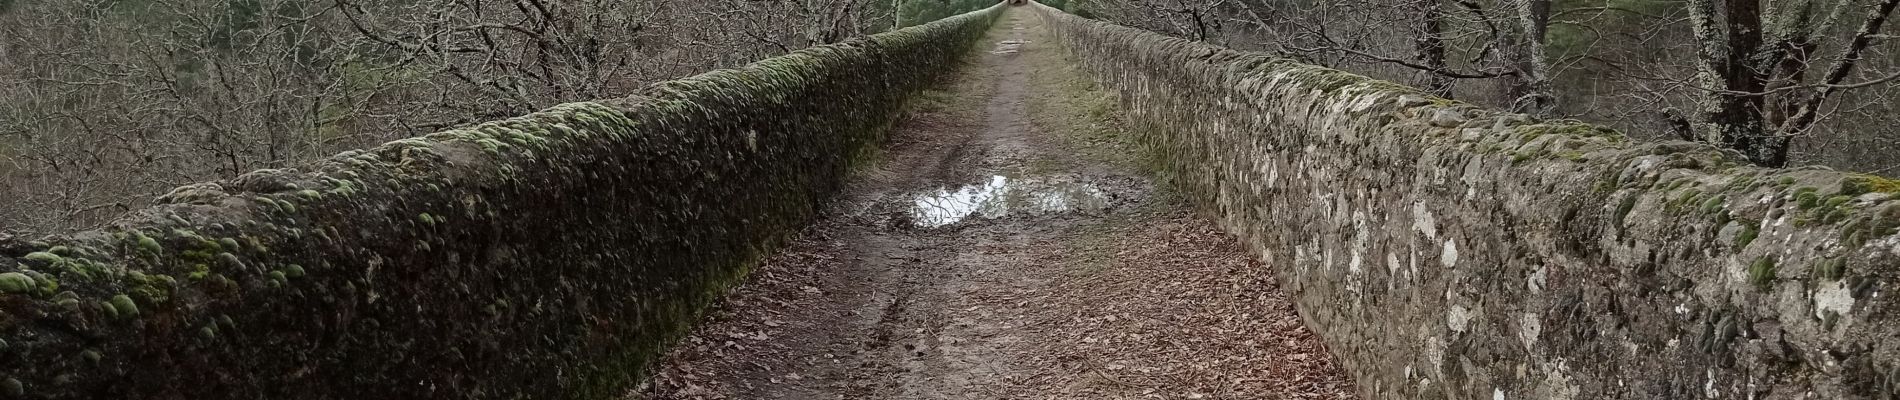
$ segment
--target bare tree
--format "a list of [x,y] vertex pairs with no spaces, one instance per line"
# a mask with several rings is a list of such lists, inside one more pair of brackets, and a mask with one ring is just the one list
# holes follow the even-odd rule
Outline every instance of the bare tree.
[[[1880,48],[1891,36],[1884,31],[1898,0],[1689,0],[1682,2],[1599,0],[1103,0],[1089,4],[1109,19],[1183,37],[1272,52],[1305,61],[1413,84],[1439,95],[1542,116],[1583,118],[1641,132],[1664,132],[1668,137],[1707,142],[1739,150],[1757,164],[1777,167],[1805,161],[1880,171],[1900,171],[1900,155],[1869,149],[1900,142],[1900,113],[1892,101],[1900,54]],[[1227,22],[1219,25],[1196,22],[1208,19]]]
[[739,64],[895,26],[895,7],[874,0],[819,0],[678,2],[651,0],[432,0],[393,2],[354,0],[190,0],[0,1],[0,182],[0,227],[38,231],[81,229],[143,205],[144,200],[182,184],[265,168],[283,168],[350,148],[528,112],[563,102],[619,97],[657,81]]
[[[1697,45],[1696,83],[1702,92],[1699,117],[1689,130],[1678,132],[1685,139],[1707,141],[1740,150],[1758,165],[1786,166],[1791,139],[1807,134],[1821,117],[1822,105],[1839,91],[1887,83],[1900,75],[1892,75],[1862,82],[1847,83],[1900,0],[1840,0],[1829,11],[1825,0],[1754,0],[1724,0],[1718,5],[1715,0],[1689,0],[1687,6]],[[1854,28],[1835,41],[1825,36],[1827,28],[1855,8],[1862,8]],[[1831,60],[1815,58],[1818,48],[1832,41],[1839,49]],[[1822,73],[1818,78],[1810,76],[1817,65]]]

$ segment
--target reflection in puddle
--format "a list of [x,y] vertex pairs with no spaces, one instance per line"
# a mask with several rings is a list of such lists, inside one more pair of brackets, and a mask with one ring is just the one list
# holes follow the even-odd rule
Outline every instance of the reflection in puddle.
[[997,48],[990,53],[995,54],[1010,54],[1019,52],[1022,46],[1029,43],[1028,41],[1020,40],[1004,40],[1006,41],[999,42]]
[[1035,179],[1013,179],[1003,176],[994,176],[987,182],[954,189],[943,189],[915,195],[910,213],[915,225],[922,227],[939,227],[954,224],[973,217],[998,218],[1014,213],[1038,214],[1056,212],[1086,212],[1102,210],[1108,206],[1108,195],[1097,185],[1072,181]]

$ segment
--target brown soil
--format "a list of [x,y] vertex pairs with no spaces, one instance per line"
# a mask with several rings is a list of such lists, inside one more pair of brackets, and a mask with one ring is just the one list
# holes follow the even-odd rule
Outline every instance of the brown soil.
[[1242,251],[1236,242],[1149,181],[1114,122],[1113,102],[1078,73],[1029,11],[1013,8],[987,37],[988,44],[944,91],[927,94],[912,118],[899,127],[878,164],[863,171],[843,198],[800,238],[753,273],[658,368],[653,379],[629,397],[657,399],[982,399],[1027,398],[1352,399],[1352,385],[1302,321],[1263,265]]

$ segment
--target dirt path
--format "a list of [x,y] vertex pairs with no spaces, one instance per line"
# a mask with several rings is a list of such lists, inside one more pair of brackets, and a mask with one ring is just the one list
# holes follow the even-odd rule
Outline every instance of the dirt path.
[[988,45],[944,91],[929,93],[912,118],[899,127],[879,164],[861,173],[843,199],[793,245],[767,262],[670,355],[649,384],[629,397],[659,399],[1095,399],[1110,398],[1213,399],[1352,398],[1350,385],[1261,265],[1210,224],[1194,215],[1141,172],[1133,149],[1115,127],[1113,101],[1095,89],[1053,43],[1031,11],[1013,8],[987,37]]

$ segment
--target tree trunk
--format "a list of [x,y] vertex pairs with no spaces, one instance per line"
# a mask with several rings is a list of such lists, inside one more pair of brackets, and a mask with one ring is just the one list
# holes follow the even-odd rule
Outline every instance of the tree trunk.
[[1696,135],[1700,140],[1740,151],[1753,162],[1766,166],[1780,166],[1769,155],[1775,153],[1765,135],[1767,131],[1763,92],[1774,70],[1755,68],[1758,57],[1764,56],[1762,45],[1762,11],[1760,0],[1724,0],[1721,8],[1724,24],[1717,33],[1714,0],[1691,0],[1688,5],[1692,27],[1699,45],[1698,83],[1706,94],[1700,99],[1701,113]]
[[[1447,46],[1444,40],[1444,30],[1443,26],[1444,12],[1442,4],[1437,0],[1422,1],[1419,35],[1415,40],[1415,46],[1418,53],[1417,57],[1421,63],[1435,71],[1447,71]],[[1434,95],[1449,99],[1454,97],[1453,90],[1455,80],[1451,77],[1430,71],[1423,73],[1425,81],[1424,88]]]
[[1555,109],[1555,99],[1551,87],[1549,66],[1546,51],[1547,35],[1551,11],[1551,0],[1515,0],[1522,37],[1513,46],[1513,63],[1519,72],[1513,80],[1506,93],[1513,99],[1512,109],[1516,112],[1540,116],[1547,115]]
[[1723,72],[1726,90],[1739,93],[1726,93],[1721,95],[1719,112],[1708,117],[1710,121],[1721,126],[1722,144],[1745,153],[1756,163],[1770,166],[1764,156],[1772,152],[1765,136],[1767,129],[1764,96],[1747,94],[1764,92],[1771,70],[1756,69],[1752,60],[1762,53],[1762,17],[1760,0],[1726,0],[1727,51]]

